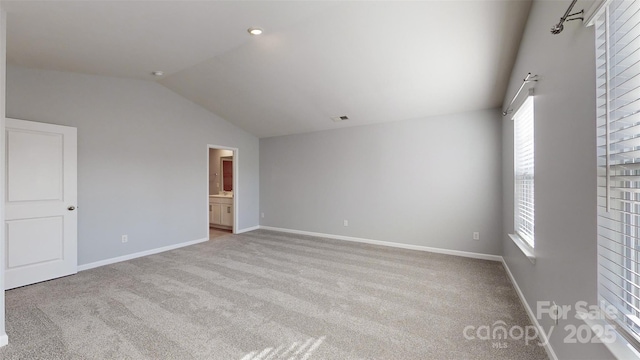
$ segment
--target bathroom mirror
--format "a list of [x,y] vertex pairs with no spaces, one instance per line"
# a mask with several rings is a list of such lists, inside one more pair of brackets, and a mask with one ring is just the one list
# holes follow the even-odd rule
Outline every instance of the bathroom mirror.
[[220,165],[221,169],[222,191],[233,191],[233,158],[231,155],[226,157],[221,157],[220,160],[221,160]]

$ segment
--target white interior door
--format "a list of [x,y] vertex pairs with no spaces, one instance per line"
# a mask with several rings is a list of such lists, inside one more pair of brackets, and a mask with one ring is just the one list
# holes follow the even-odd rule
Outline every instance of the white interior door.
[[6,254],[5,265],[5,288],[9,289],[77,273],[77,128],[12,119],[6,119],[6,164],[5,221]]

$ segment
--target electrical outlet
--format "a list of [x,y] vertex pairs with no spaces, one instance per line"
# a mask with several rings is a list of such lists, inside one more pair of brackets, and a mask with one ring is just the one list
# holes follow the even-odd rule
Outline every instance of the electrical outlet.
[[348,220],[344,220],[343,223],[343,224],[346,228],[348,225]]
[[480,233],[478,232],[473,232],[473,240],[480,240]]
[[265,216],[264,212],[261,213],[261,218],[264,218]]
[[128,241],[128,235],[122,235],[121,239],[122,243],[127,243]]

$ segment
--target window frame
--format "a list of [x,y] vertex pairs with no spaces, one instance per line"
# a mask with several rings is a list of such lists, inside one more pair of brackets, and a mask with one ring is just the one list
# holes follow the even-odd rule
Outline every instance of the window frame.
[[[522,102],[511,118],[514,127],[513,132],[513,197],[513,233],[508,234],[511,239],[531,262],[535,264],[535,255],[534,251],[535,243],[535,145],[535,103],[532,89],[528,95]],[[530,220],[521,215],[521,187],[523,180],[531,183],[526,187],[530,192],[529,196],[525,196],[525,204],[531,208]],[[527,128],[529,134],[525,134],[528,138],[524,140],[530,144],[529,154],[521,154],[519,148],[520,141],[523,134],[519,134],[519,130],[522,131],[522,121]],[[520,155],[525,155],[525,160],[529,162],[528,166],[524,167],[518,162],[523,156]],[[522,231],[522,223],[529,223],[530,229],[529,233]],[[522,168],[527,168],[530,172],[530,174],[521,174]],[[524,175],[528,175],[529,178],[525,180],[519,178]]]

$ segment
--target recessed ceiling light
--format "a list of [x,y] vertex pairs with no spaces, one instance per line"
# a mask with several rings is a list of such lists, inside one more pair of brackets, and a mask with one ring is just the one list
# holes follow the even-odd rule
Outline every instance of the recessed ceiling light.
[[153,70],[152,75],[156,76],[160,77],[158,76],[163,76],[164,74],[164,72],[162,71],[154,71]]
[[263,33],[263,31],[261,28],[253,27],[252,27],[247,30],[251,35],[259,35]]

